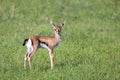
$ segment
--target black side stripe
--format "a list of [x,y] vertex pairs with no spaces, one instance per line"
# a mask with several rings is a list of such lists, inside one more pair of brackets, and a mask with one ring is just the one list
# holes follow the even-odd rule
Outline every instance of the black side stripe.
[[44,42],[39,42],[46,45],[47,47],[48,45],[48,44]]
[[39,40],[38,39],[39,43],[45,44],[47,46],[49,45],[45,42]]

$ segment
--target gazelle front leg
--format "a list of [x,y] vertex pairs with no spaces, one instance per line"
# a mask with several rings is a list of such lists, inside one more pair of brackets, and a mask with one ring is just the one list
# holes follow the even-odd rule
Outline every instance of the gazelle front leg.
[[53,69],[54,65],[54,60],[53,49],[49,49],[49,53],[51,65],[51,69]]
[[32,65],[31,58],[29,56],[28,59],[30,70],[32,69]]

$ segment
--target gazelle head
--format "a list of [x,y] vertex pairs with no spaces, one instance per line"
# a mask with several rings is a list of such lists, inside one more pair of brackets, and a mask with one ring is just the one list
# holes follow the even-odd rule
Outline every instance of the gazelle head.
[[65,22],[64,22],[60,25],[55,25],[51,20],[50,23],[52,26],[56,34],[57,33],[59,36],[60,34],[62,28],[65,24]]

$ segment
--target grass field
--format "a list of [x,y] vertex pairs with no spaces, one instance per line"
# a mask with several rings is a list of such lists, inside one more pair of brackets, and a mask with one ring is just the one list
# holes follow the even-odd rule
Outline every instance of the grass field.
[[[120,80],[120,0],[0,0],[0,80]],[[61,24],[61,22],[66,21],[66,23],[62,30],[61,35],[62,42],[60,44],[54,51],[55,61],[55,66],[53,70],[50,69],[50,63],[48,51],[44,49],[39,49],[33,58],[33,69],[31,72],[28,66],[26,71],[23,67],[23,62],[24,56],[26,52],[26,47],[23,47],[22,44],[24,40],[27,36],[34,35],[53,35],[53,30],[49,22],[51,19],[57,24]]]

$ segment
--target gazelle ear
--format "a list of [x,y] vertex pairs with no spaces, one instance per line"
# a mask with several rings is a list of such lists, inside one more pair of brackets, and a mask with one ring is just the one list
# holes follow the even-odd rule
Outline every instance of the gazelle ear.
[[65,25],[65,21],[59,26],[63,27]]
[[55,24],[51,21],[53,20],[50,20],[50,24],[51,24],[53,28],[55,28]]

